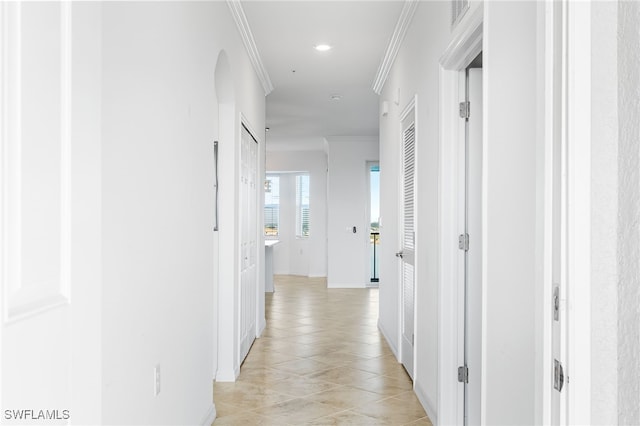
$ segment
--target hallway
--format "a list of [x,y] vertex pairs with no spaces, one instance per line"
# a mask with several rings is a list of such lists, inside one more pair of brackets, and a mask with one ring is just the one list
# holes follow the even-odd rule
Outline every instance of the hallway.
[[218,415],[214,425],[235,424],[262,424],[285,425],[313,424],[322,425],[347,424],[432,425],[413,391],[410,379],[395,358],[377,327],[378,309],[378,289],[327,289],[325,279],[290,276],[275,276],[276,292],[267,294],[266,303],[267,326],[261,338],[257,339],[243,365],[237,383],[215,383],[214,397]]
[[[55,420],[66,425],[358,424],[509,425],[640,425],[640,36],[640,1],[389,0],[337,1],[14,1],[0,1],[0,413],[0,426]],[[370,260],[373,230],[379,230],[375,267]],[[379,288],[368,290],[374,269]],[[371,177],[371,164],[380,169],[376,182]],[[276,293],[267,293],[276,274]]]

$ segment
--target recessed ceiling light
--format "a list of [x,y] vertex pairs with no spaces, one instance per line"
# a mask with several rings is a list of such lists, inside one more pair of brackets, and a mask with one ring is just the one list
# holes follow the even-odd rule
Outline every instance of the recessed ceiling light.
[[330,96],[330,99],[334,101],[340,101],[341,99],[341,95],[337,94],[334,94]]
[[319,44],[314,46],[314,48],[318,51],[323,52],[332,49],[332,46],[331,46],[327,44]]

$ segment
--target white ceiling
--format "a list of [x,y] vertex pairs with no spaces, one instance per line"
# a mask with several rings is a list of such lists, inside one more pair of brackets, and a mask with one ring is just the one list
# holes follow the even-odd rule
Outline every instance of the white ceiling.
[[[297,139],[336,136],[367,136],[378,135],[378,99],[371,87],[403,6],[401,1],[326,1],[242,1],[243,7],[263,63],[275,88],[266,98],[266,125],[270,128],[268,139]],[[317,52],[313,46],[322,43],[333,45],[333,49],[327,52]],[[340,101],[330,100],[333,93],[342,96]]]

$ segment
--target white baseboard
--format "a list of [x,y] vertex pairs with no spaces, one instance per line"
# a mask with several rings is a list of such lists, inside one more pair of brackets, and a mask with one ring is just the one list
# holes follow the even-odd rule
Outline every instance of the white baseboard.
[[259,323],[257,335],[256,337],[258,338],[261,337],[262,333],[263,333],[265,328],[266,328],[266,320],[265,318],[261,318]]
[[414,391],[416,395],[421,403],[433,425],[437,425],[437,412],[435,406],[431,400],[427,397],[426,393],[420,384],[420,382],[414,382]]
[[234,368],[236,369],[229,369],[219,370],[217,371],[215,381],[220,382],[235,382],[240,373],[239,367]]
[[399,360],[399,352],[396,345],[394,343],[389,337],[386,331],[380,322],[379,320],[378,323],[378,328],[381,332],[383,335],[395,357]]
[[274,272],[273,275],[276,276],[295,276],[311,278],[327,278],[327,274],[326,273],[314,274],[316,273],[311,273],[304,275],[297,274],[289,272]]
[[215,404],[212,403],[207,412],[200,423],[203,426],[211,426],[214,421],[216,418],[217,413],[216,412]]
[[366,286],[362,283],[328,283],[326,287],[335,289],[339,288],[350,289],[355,288],[359,288],[364,289],[365,287]]

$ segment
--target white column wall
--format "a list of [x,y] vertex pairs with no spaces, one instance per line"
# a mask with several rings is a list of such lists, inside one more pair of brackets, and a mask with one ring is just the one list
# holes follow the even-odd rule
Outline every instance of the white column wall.
[[[366,257],[370,256],[369,233],[370,220],[366,216],[369,199],[366,165],[368,161],[377,161],[379,156],[378,138],[368,137],[341,137],[328,139],[328,276],[327,283],[329,288],[364,288],[370,279]],[[352,232],[352,226],[356,227],[356,233]]]
[[399,186],[398,179],[401,173],[400,163],[401,159],[401,130],[399,116],[401,112],[399,107],[393,100],[395,95],[391,91],[396,90],[398,78],[396,68],[390,73],[379,102],[386,102],[390,105],[388,115],[380,118],[379,164],[380,168],[380,218],[379,222],[380,238],[378,250],[379,268],[379,312],[378,327],[385,337],[394,354],[399,358],[399,291],[400,285],[398,263],[395,253],[399,248],[398,243],[399,239],[398,206],[400,202]]
[[618,149],[618,239],[617,246],[618,292],[617,296],[618,308],[617,328],[618,350],[618,414],[617,423],[622,424],[640,424],[640,363],[638,356],[640,349],[640,311],[638,307],[640,298],[640,266],[638,260],[640,256],[640,231],[638,219],[638,213],[640,209],[640,123],[640,34],[638,30],[640,23],[640,5],[636,2],[618,2],[618,115],[619,144]]
[[617,251],[617,217],[619,192],[617,188],[618,136],[618,56],[617,52],[618,4],[614,2],[592,2],[592,56],[591,75],[593,84],[591,114],[592,140],[591,144],[592,166],[591,193],[591,253],[591,284],[592,314],[591,329],[593,334],[591,352],[592,372],[591,383],[592,396],[591,407],[591,424],[614,424],[618,423],[617,406],[617,352],[618,348],[617,321],[617,272],[615,259]]
[[485,6],[483,66],[485,70],[485,135],[483,212],[485,269],[483,279],[484,292],[483,335],[483,423],[494,424],[534,423],[535,413],[535,303],[535,294],[536,164],[536,97],[536,2],[486,2]]

